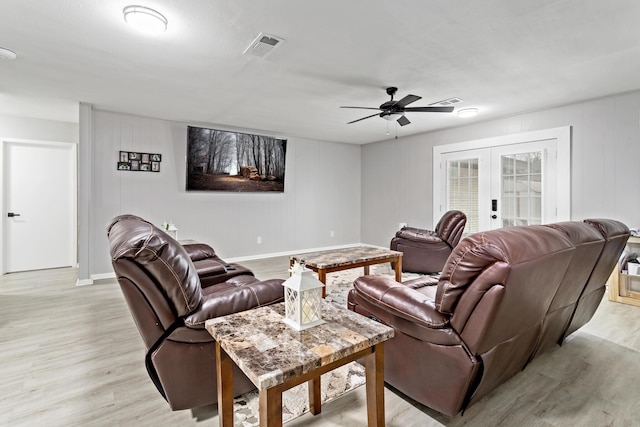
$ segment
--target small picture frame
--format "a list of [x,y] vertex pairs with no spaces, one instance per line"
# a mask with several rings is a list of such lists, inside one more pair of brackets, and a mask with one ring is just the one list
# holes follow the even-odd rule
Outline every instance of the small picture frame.
[[131,169],[132,171],[136,171],[141,170],[140,166],[140,162],[137,160],[131,160]]
[[131,170],[131,167],[129,162],[118,162],[117,167],[118,170],[123,171],[127,171]]
[[129,158],[129,153],[124,151],[120,151],[119,153],[120,157],[120,162],[128,162]]
[[140,170],[143,171],[150,171],[151,169],[151,165],[148,163],[141,163],[140,166]]
[[131,161],[136,160],[140,160],[141,158],[141,153],[131,152],[129,152],[129,160]]
[[159,172],[160,170],[160,162],[151,162],[151,171],[154,172]]
[[149,163],[149,159],[150,155],[147,153],[142,153],[142,155],[141,159],[142,163]]
[[161,154],[157,154],[157,153],[155,154],[151,154],[151,161],[156,162],[161,162]]

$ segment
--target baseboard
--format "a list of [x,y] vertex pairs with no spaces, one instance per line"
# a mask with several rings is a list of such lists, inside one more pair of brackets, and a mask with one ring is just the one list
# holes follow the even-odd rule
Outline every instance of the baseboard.
[[107,281],[112,282],[116,277],[114,272],[110,273],[106,273],[92,274],[89,279],[78,279],[76,285],[77,286],[85,286],[90,285],[97,284],[97,282]]

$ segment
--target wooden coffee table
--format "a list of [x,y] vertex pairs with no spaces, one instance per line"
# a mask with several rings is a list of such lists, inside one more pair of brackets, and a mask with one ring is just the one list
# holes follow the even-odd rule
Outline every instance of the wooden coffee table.
[[359,359],[365,360],[367,415],[369,426],[384,426],[384,353],[383,342],[394,335],[393,329],[356,313],[322,301],[322,316],[326,323],[300,332],[286,325],[282,320],[285,312],[284,303],[268,306],[207,320],[205,326],[216,341],[218,412],[221,427],[233,426],[233,362],[241,369],[259,390],[260,426],[282,426],[282,392],[297,385],[308,382],[310,412],[316,416],[321,410],[321,375],[340,366]]
[[[375,247],[362,246],[358,247],[346,248],[308,253],[290,256],[290,265],[292,266],[295,261],[299,262],[303,261],[306,263],[306,267],[318,273],[318,278],[322,283],[326,284],[326,274],[329,273],[353,268],[364,267],[364,274],[368,275],[370,265],[392,262],[396,265],[394,266],[395,274],[395,280],[401,283],[402,277],[402,252]],[[326,295],[326,288],[323,288],[323,299]]]

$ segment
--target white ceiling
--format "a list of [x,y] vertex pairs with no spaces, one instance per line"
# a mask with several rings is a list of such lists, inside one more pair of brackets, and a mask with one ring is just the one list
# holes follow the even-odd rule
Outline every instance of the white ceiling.
[[[389,99],[384,90],[387,86],[398,86],[397,100],[409,93],[424,97],[411,106],[424,106],[454,96],[465,100],[458,108],[477,107],[481,113],[474,119],[461,119],[454,113],[407,113],[411,124],[396,129],[399,137],[613,94],[640,88],[640,0],[494,0],[474,1],[452,0],[259,0],[1,0],[0,5],[0,46],[18,53],[15,61],[0,60],[0,113],[77,122],[77,102],[91,103],[97,108],[191,123],[206,123],[288,137],[294,136],[359,144],[386,139],[387,122],[377,116],[348,126],[349,121],[371,114],[366,110],[339,109],[341,105],[376,107]],[[157,37],[144,36],[125,24],[121,11],[127,4],[142,4],[162,12],[169,20],[168,31]],[[260,31],[287,40],[266,59],[241,54]],[[395,136],[395,121],[388,129]]]

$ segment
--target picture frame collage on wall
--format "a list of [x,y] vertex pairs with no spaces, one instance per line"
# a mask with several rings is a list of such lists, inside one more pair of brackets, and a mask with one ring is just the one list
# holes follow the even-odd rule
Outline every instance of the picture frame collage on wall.
[[146,153],[123,151],[119,151],[119,160],[117,163],[117,171],[133,171],[156,172],[160,172],[160,163],[163,155],[156,153]]

